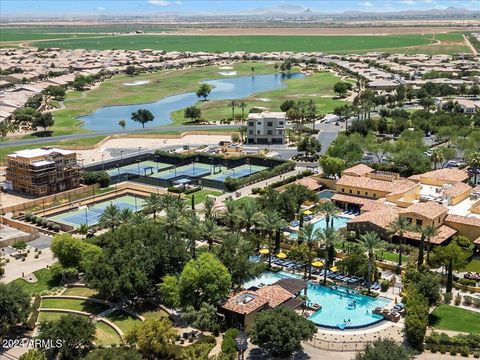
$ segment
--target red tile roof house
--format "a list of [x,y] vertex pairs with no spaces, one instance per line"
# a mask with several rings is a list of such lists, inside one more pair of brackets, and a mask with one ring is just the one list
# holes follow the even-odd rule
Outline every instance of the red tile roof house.
[[[279,306],[284,306],[295,309],[303,305],[304,301],[296,298],[294,294],[287,290],[282,285],[273,284],[254,290],[245,290],[232,295],[219,307],[219,312],[224,314],[226,322],[229,326],[238,328],[248,332],[253,328],[256,316],[260,311],[274,309]],[[292,291],[299,291],[297,288]]]

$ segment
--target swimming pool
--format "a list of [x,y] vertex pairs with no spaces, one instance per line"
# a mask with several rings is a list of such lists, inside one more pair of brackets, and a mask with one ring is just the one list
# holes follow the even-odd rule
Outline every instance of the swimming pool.
[[[340,216],[337,216],[333,217],[333,226],[334,230],[337,230],[341,228],[346,227],[347,222],[351,219],[349,218],[348,218]],[[326,218],[324,217],[313,223],[314,227],[315,230],[319,229],[323,231],[326,227]],[[290,234],[291,238],[292,238],[296,239],[298,235],[297,236],[297,232],[294,232]]]
[[[318,326],[333,328],[337,328],[337,325],[345,325],[345,328],[357,328],[371,325],[383,320],[383,317],[372,313],[375,308],[385,306],[391,303],[389,299],[382,297],[374,298],[354,293],[347,294],[348,288],[342,287],[332,288],[309,282],[307,290],[307,295],[309,303],[316,303],[323,307],[308,318]],[[301,278],[301,275],[296,275],[285,272],[266,272],[258,277],[244,284],[245,289],[254,286],[260,286],[260,284],[270,285],[281,279],[290,278]]]

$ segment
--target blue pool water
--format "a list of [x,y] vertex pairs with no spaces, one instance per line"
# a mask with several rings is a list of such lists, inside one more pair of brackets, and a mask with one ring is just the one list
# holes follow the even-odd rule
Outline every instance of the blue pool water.
[[[389,299],[382,297],[374,298],[357,294],[347,294],[347,288],[341,287],[340,286],[336,289],[309,282],[307,291],[308,301],[311,303],[317,303],[323,307],[308,318],[310,320],[320,326],[336,328],[338,324],[343,324],[345,320],[351,320],[346,326],[346,328],[364,327],[380,321],[384,318],[379,315],[371,314],[376,307],[383,307],[390,303]],[[295,275],[284,272],[265,272],[260,276],[244,284],[245,288],[262,284],[268,285],[285,278],[301,278],[301,275]],[[349,306],[355,301],[355,307]]]
[[[199,100],[194,91],[163,98],[152,103],[103,107],[87,115],[78,117],[84,124],[83,125],[86,129],[101,131],[101,130],[120,129],[118,123],[120,119],[126,120],[126,129],[133,129],[142,128],[141,124],[131,121],[131,114],[140,109],[146,109],[152,112],[155,117],[154,121],[146,124],[146,127],[153,127],[170,123],[171,119],[171,113],[178,110],[183,109],[196,103]],[[241,99],[249,96],[255,93],[269,91],[279,89],[285,87],[284,80],[304,77],[303,73],[294,73],[292,74],[278,74],[256,75],[206,81],[206,82],[214,87],[208,98],[210,100]]]
[[[348,226],[346,225],[350,218],[339,216],[335,216],[337,217],[333,217],[333,228],[336,230]],[[316,230],[318,229],[323,230],[326,228],[326,220],[327,219],[323,218],[313,223],[315,231]],[[289,235],[293,238],[296,239],[298,235],[296,234],[298,233],[294,232]],[[332,221],[331,218],[330,221]]]

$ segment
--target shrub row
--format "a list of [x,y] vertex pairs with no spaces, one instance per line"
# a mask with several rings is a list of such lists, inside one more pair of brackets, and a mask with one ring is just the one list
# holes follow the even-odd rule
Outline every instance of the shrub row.
[[286,172],[293,170],[295,167],[295,162],[291,161],[288,161],[275,167],[258,172],[247,177],[241,178],[235,178],[227,177],[224,182],[225,186],[228,191],[234,191],[244,186],[274,177]]
[[189,194],[197,192],[201,190],[201,187],[192,187],[194,188],[190,188],[185,191],[184,194]]
[[449,336],[448,334],[444,333],[433,332],[425,338],[425,343],[429,345],[436,345],[453,346],[461,348],[464,347],[468,348],[470,350],[476,350],[480,348],[480,334],[474,334]]
[[467,306],[473,306],[477,308],[480,308],[480,298],[473,297],[465,295],[463,297],[463,304]]
[[61,229],[59,225],[49,221],[48,220],[37,216],[33,214],[27,213],[25,216],[25,220],[32,223],[32,224],[46,228],[57,232]]
[[235,328],[231,328],[226,331],[224,335],[221,347],[222,355],[223,353],[227,359],[232,360],[236,359],[237,355],[236,345],[235,340],[236,336],[239,334],[239,330]]
[[[268,187],[273,188],[277,188],[291,183],[304,177],[309,176],[313,174],[313,171],[309,170],[304,170],[306,171],[301,172],[296,175],[290,176],[282,180],[280,180],[269,185]],[[253,188],[252,190],[252,194],[261,194],[265,192],[267,188]]]
[[458,284],[469,286],[476,287],[477,281],[472,279],[468,279],[462,278],[457,281]]
[[37,294],[33,302],[32,307],[32,311],[28,320],[27,321],[26,326],[29,330],[33,330],[35,329],[35,325],[38,319],[39,313],[39,309],[41,302],[41,298],[42,297]]

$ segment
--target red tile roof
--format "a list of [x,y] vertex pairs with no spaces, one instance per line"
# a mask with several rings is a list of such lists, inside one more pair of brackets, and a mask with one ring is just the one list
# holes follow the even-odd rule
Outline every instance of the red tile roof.
[[434,219],[440,216],[448,211],[447,208],[433,201],[429,201],[427,202],[419,202],[399,211],[400,214],[405,214],[412,213],[420,215],[429,219]]
[[344,175],[337,181],[336,186],[338,190],[338,186],[349,186],[362,189],[374,191],[378,191],[388,193],[399,193],[407,191],[417,186],[414,182],[407,180],[396,180],[392,181],[372,179],[369,177],[361,177],[346,175]]
[[[442,244],[442,243],[450,238],[457,233],[457,230],[451,228],[445,225],[441,225],[437,230],[438,231],[437,235],[431,238],[430,241],[433,244]],[[404,237],[415,240],[420,240],[421,238],[421,233],[414,231],[408,231],[404,233]]]
[[349,195],[338,193],[337,193],[332,196],[331,200],[334,201],[338,201],[346,203],[354,204],[359,205],[365,205],[371,203],[375,203],[375,200],[360,197]]
[[442,180],[448,182],[462,182],[468,180],[469,176],[467,171],[455,168],[443,168],[445,169],[440,169],[428,172],[421,174],[411,176],[409,179],[419,181],[423,178],[429,178],[438,180]]
[[353,166],[344,170],[342,174],[358,176],[363,176],[369,173],[375,172],[374,171],[374,169],[364,164],[359,164],[354,166]]
[[453,215],[449,214],[444,221],[449,222],[456,223],[474,226],[480,227],[480,219],[478,218],[472,217],[468,217],[457,215]]

